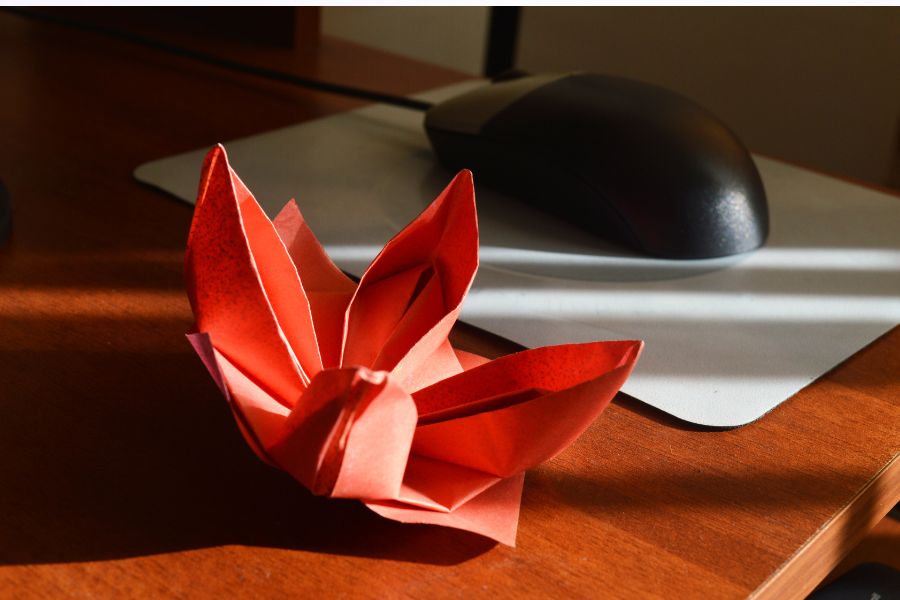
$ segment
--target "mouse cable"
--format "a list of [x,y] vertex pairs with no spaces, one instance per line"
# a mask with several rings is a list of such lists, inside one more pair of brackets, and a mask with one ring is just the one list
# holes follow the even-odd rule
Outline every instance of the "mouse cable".
[[18,8],[2,7],[3,11],[28,19],[58,25],[77,30],[98,34],[172,55],[192,60],[221,68],[300,87],[333,94],[347,96],[419,111],[428,110],[433,104],[424,101],[303,77],[289,73],[236,61],[113,28],[103,26],[65,17]]

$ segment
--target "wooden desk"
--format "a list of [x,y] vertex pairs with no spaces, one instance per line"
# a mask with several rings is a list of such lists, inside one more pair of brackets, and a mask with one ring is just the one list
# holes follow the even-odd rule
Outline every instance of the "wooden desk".
[[[802,597],[900,497],[900,329],[892,331],[755,424],[719,433],[689,427],[621,396],[570,450],[527,475],[517,548],[500,547],[474,535],[435,527],[407,526],[381,519],[356,502],[319,499],[256,459],[241,439],[221,396],[182,336],[192,319],[182,287],[181,264],[191,210],[135,183],[131,170],[147,160],[350,108],[356,102],[269,84],[101,39],[0,14],[0,174],[10,190],[15,210],[13,236],[0,252],[0,597],[302,597],[310,594],[431,597],[457,596],[684,597]],[[459,80],[455,73],[327,39],[317,55],[298,59],[282,51],[251,51],[244,58],[402,94]],[[458,343],[497,354],[508,348],[501,341],[461,328]],[[216,49],[238,55],[240,46]]]

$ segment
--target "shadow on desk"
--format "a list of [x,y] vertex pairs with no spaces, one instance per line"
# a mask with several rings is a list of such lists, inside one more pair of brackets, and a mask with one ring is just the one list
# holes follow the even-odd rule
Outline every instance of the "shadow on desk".
[[[104,560],[231,544],[262,546],[448,565],[463,562],[492,548],[495,543],[474,534],[432,526],[410,526],[384,520],[355,501],[316,498],[285,474],[261,463],[244,443],[221,396],[185,340],[183,350],[164,353],[3,352],[0,360],[20,362],[25,371],[40,364],[71,370],[70,389],[51,394],[39,373],[23,374],[17,394],[4,394],[0,435],[0,564],[18,564]],[[179,336],[184,326],[174,321],[156,324]]]

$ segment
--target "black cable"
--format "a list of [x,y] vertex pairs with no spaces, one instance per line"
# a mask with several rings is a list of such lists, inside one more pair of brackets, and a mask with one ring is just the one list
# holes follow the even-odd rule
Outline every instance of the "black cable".
[[58,25],[78,30],[97,34],[221,68],[318,91],[362,99],[420,111],[428,110],[433,105],[427,102],[344,85],[307,78],[285,72],[252,65],[224,58],[116,29],[64,17],[17,8],[5,7],[1,9],[24,18]]
[[514,67],[521,9],[514,6],[495,6],[490,9],[489,28],[487,50],[485,58],[484,73],[487,77],[493,78],[502,73],[509,71]]

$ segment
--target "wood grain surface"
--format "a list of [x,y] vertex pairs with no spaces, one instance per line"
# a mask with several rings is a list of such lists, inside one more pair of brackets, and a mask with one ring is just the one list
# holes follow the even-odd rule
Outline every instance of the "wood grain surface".
[[[381,519],[358,503],[315,498],[287,476],[260,463],[243,442],[222,397],[183,337],[192,322],[180,268],[192,210],[134,182],[131,171],[141,162],[352,108],[357,102],[250,79],[92,36],[0,14],[0,172],[14,205],[13,236],[0,247],[0,597],[6,598],[405,597],[530,597],[798,598],[810,591],[900,497],[900,331],[896,328],[759,421],[733,431],[712,431],[686,425],[621,395],[573,447],[526,477],[517,548],[500,547],[475,535],[436,527],[404,525]],[[210,43],[207,49],[305,74],[403,94],[460,80],[456,73],[326,38],[314,54]],[[454,336],[459,345],[495,355],[511,350],[508,343],[461,325]]]

